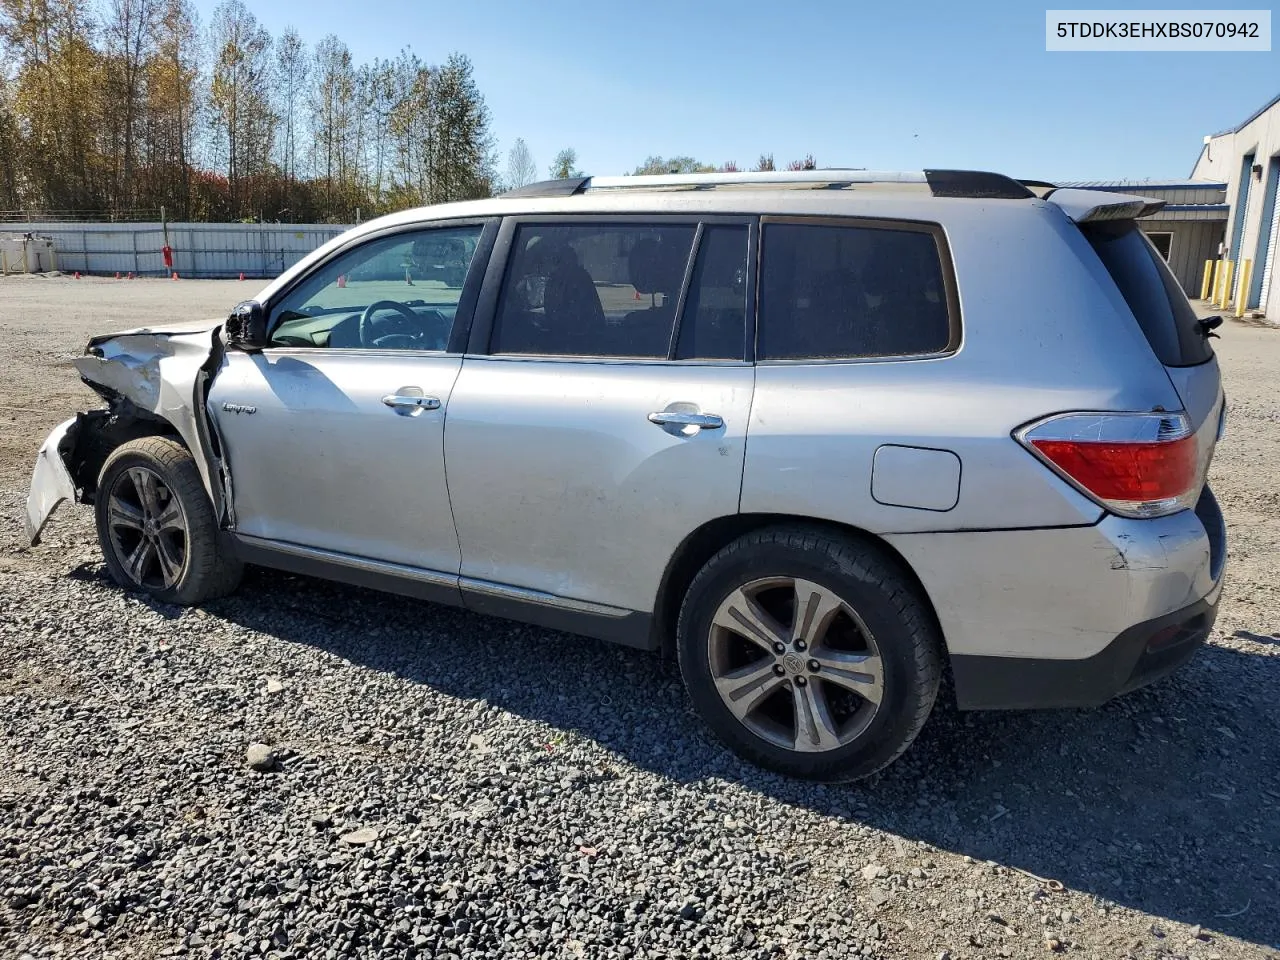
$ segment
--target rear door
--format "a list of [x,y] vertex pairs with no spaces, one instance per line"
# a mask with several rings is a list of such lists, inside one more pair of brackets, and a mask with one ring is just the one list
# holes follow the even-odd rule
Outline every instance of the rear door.
[[746,219],[634,217],[517,218],[504,223],[485,284],[471,346],[450,399],[445,443],[448,480],[460,545],[463,594],[476,609],[500,610],[486,601],[514,598],[615,616],[631,611],[650,612],[667,563],[685,537],[708,520],[737,513],[753,380],[745,339],[753,280],[748,257],[753,228]]

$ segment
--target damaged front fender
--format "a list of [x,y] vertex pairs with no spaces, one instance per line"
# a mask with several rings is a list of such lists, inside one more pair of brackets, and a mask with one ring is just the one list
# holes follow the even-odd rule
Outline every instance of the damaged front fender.
[[221,468],[203,406],[207,384],[223,357],[216,321],[157,329],[140,329],[91,339],[85,353],[73,362],[85,382],[108,401],[109,410],[85,413],[56,427],[38,454],[27,502],[26,531],[31,544],[38,544],[41,531],[58,504],[67,499],[91,500],[102,460],[113,446],[132,438],[157,433],[176,433],[193,455],[204,486],[219,516],[224,516]]

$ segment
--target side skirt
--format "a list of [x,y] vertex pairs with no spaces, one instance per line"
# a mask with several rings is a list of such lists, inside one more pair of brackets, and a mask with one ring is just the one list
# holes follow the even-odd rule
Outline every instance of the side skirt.
[[472,611],[649,650],[658,649],[651,630],[652,614],[611,607],[502,584],[283,542],[235,534],[229,536],[236,555],[245,563],[465,608]]

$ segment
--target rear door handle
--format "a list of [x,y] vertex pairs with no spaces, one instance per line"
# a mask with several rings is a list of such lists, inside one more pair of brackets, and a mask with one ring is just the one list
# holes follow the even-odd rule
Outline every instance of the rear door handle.
[[724,421],[719,415],[670,411],[649,412],[647,419],[652,423],[659,425],[693,426],[702,429],[718,429],[724,427]]
[[393,394],[388,394],[381,399],[383,404],[394,409],[398,412],[402,410],[414,412],[421,410],[438,410],[441,405],[440,399],[434,397]]

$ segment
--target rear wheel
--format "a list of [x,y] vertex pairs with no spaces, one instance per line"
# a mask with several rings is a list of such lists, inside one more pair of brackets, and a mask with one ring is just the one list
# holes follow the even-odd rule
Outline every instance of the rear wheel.
[[98,536],[109,572],[120,585],[149,594],[162,601],[190,605],[230,593],[239,583],[242,565],[225,549],[210,502],[190,452],[176,441],[162,437],[145,437],[122,444],[107,457],[99,477],[95,507]]
[[682,674],[696,708],[725,743],[746,759],[785,774],[820,780],[849,780],[872,774],[897,758],[912,743],[932,708],[941,672],[941,642],[933,619],[914,586],[887,552],[868,544],[805,528],[771,528],[744,536],[714,555],[695,579],[686,596],[678,625],[678,649]]

